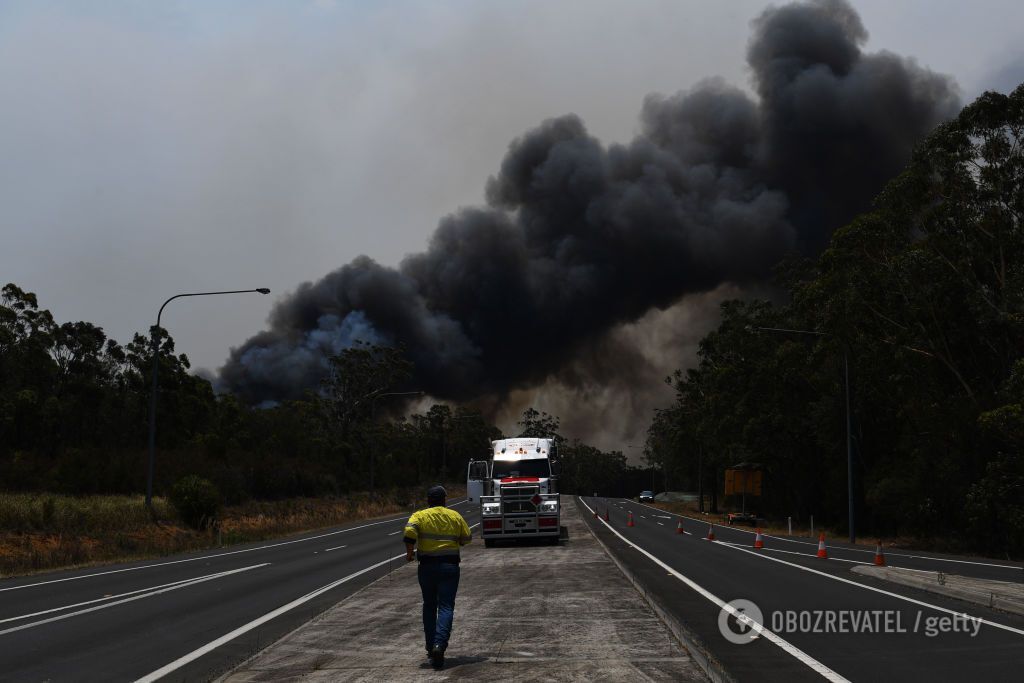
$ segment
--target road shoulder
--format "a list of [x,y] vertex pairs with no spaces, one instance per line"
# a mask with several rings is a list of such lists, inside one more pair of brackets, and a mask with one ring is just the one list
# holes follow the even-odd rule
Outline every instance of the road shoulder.
[[615,565],[583,523],[575,505],[563,497],[563,522],[570,536],[558,546],[510,546],[485,549],[478,540],[464,551],[454,630],[444,671],[433,672],[424,656],[420,611],[421,598],[413,564],[402,567],[343,601],[219,679],[226,682],[308,680],[356,681],[373,680],[559,680],[704,681],[704,672]]
[[1019,615],[1024,615],[1024,584],[962,576],[933,571],[924,571],[891,567],[858,566],[850,568],[854,573],[945,596]]

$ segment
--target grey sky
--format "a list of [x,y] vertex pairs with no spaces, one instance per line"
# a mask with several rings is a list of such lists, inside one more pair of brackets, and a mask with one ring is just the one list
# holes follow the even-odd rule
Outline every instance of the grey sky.
[[[161,300],[180,291],[268,286],[275,294],[174,302],[165,314],[165,325],[196,367],[217,368],[234,346],[262,327],[272,299],[365,253],[388,265],[421,248],[442,215],[460,206],[479,203],[487,176],[494,172],[510,140],[545,118],[573,111],[604,141],[625,140],[635,132],[642,98],[650,92],[672,93],[714,74],[746,86],[744,56],[750,21],[769,3],[746,0],[726,2],[297,2],[6,2],[0,7],[0,278],[35,292],[59,320],[89,320],[123,343],[150,325]],[[853,1],[871,35],[867,50],[889,49],[956,78],[967,102],[987,87],[1008,88],[1024,79],[1024,55],[1019,42],[1024,2]]]

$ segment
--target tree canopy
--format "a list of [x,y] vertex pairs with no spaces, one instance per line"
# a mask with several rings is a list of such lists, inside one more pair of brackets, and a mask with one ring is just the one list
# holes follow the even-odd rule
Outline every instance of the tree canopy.
[[[855,501],[862,532],[932,534],[942,529],[990,550],[1024,550],[1024,465],[1021,452],[1024,325],[1024,88],[1007,95],[986,93],[921,143],[907,169],[884,189],[871,210],[835,233],[828,248],[815,261],[789,260],[777,269],[777,281],[790,292],[786,304],[731,301],[722,305],[720,326],[701,341],[697,366],[669,378],[676,391],[676,403],[657,414],[648,435],[648,449],[684,478],[694,481],[698,449],[703,449],[709,486],[721,489],[721,469],[743,461],[762,463],[770,475],[761,505],[768,512],[846,525],[846,482],[844,358],[849,358],[852,393]],[[817,334],[768,332],[762,328],[801,330]]]

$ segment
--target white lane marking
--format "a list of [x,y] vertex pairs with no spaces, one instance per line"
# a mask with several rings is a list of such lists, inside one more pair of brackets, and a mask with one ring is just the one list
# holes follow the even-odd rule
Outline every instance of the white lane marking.
[[936,605],[903,595],[837,576],[778,558],[766,555],[730,544],[722,544],[726,547],[758,557],[762,559],[783,564],[833,580],[892,597],[914,604],[957,616],[968,616],[973,620],[1004,630],[1024,636],[1024,630],[987,620],[983,618],[969,615],[965,612],[961,612]]
[[339,546],[325,549],[324,552],[330,552],[334,550],[346,548],[348,546],[346,545],[341,545],[343,546]]
[[[768,629],[761,624],[759,630],[755,624],[755,629],[762,636],[828,680],[834,683],[850,683],[847,679]],[[739,616],[736,609],[707,590],[634,543],[630,541],[607,523],[600,519],[610,530],[633,548],[637,550],[719,608],[727,611],[734,616]],[[584,506],[590,509],[584,500],[580,498]]]
[[[886,556],[910,558],[931,561],[955,563],[1018,570],[1024,569],[1024,567],[1017,565],[1009,565],[938,557],[922,556],[902,553],[886,552]],[[786,542],[804,545],[817,546],[817,542],[797,540],[763,533],[764,537]],[[865,548],[851,548],[843,546],[835,546],[836,550],[874,554],[874,550]],[[734,526],[719,524],[721,526],[744,533],[756,534],[756,531],[746,530]],[[709,520],[683,515],[679,515],[686,519],[706,523],[715,524]],[[654,510],[660,510],[660,508],[654,508],[641,503],[636,503]]]
[[391,533],[386,534],[389,536],[398,535],[396,534],[403,533],[404,531],[404,529],[399,530]]
[[659,522],[656,523],[659,525],[664,526],[664,523],[659,521]]
[[[1018,570],[1022,570],[1022,566],[981,562],[938,557],[923,556],[886,551],[886,556],[942,562]],[[817,542],[804,541],[771,535],[762,534],[767,538],[785,542],[811,546],[816,546]],[[834,546],[835,550],[839,551],[856,552],[874,555],[875,550],[864,548],[852,548],[844,546]],[[757,533],[741,529],[736,529],[745,533]]]
[[[811,558],[816,558],[816,555],[811,554],[765,547],[766,548],[759,549],[758,552],[774,552],[798,555]],[[832,557],[823,558],[832,561],[839,561],[851,563],[870,565],[873,564],[871,562]],[[746,547],[737,543],[723,541],[719,541],[720,544],[741,548]]]
[[141,594],[77,611],[10,628],[0,631],[0,636],[85,614],[172,591],[230,575],[270,565],[269,562],[213,574],[182,582]]
[[[404,516],[394,519],[383,520],[319,535],[297,539],[229,552],[139,566],[58,579],[5,588],[0,588],[0,592],[11,591],[51,584],[114,574],[190,562],[212,559],[261,550],[314,540],[387,523],[402,522],[408,518]],[[468,499],[454,503],[450,507],[467,502]]]
[[178,585],[181,584],[191,583],[201,579],[220,576],[223,572],[219,572],[214,574],[180,580],[156,586],[149,587],[114,595],[109,595],[99,598],[40,611],[2,619],[0,619],[0,624],[66,610],[87,605],[113,600],[119,598]]
[[[938,557],[923,556],[886,551],[886,556],[942,562],[1018,570],[1022,570],[1022,566],[981,562]],[[764,537],[785,542],[811,546],[816,546],[818,542],[803,541],[765,534]],[[836,551],[842,551],[864,553],[874,555],[875,550],[864,548],[852,548],[844,546],[835,546]],[[736,529],[745,533],[756,533],[746,530]]]
[[[252,621],[185,655],[157,670],[138,679],[135,683],[150,683],[182,667],[241,635],[313,599],[337,586],[342,584],[365,573],[406,556],[405,553],[392,557],[353,573],[345,577],[315,590]],[[470,526],[471,529],[481,524],[477,523]]]
[[199,648],[138,679],[135,683],[146,683],[154,681],[182,667],[241,635],[285,613],[354,578],[399,559],[405,557],[405,553],[389,558],[330,583],[315,590],[231,631]]
[[[972,561],[960,560],[948,558],[942,558],[885,552],[886,556],[899,557],[924,560],[983,566],[989,567],[1022,570],[1024,567],[1012,565],[1007,565]],[[872,550],[859,550],[859,552],[874,553]]]

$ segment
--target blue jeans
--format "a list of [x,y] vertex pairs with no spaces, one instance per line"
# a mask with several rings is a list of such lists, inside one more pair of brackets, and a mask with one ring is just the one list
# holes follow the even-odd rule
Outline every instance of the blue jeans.
[[436,644],[443,649],[447,647],[452,628],[455,601],[460,575],[460,568],[458,564],[450,563],[420,563],[418,570],[418,577],[423,597],[423,610],[422,614],[426,647],[429,651]]

